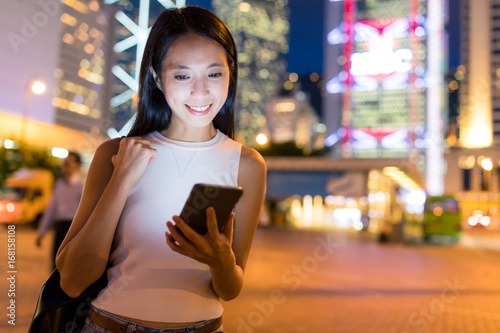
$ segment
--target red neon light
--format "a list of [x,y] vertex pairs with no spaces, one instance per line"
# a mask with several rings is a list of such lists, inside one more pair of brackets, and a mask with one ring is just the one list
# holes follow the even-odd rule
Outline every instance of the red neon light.
[[412,63],[412,70],[409,76],[408,106],[409,136],[410,145],[409,154],[409,159],[412,164],[416,165],[418,161],[418,150],[415,146],[415,142],[418,138],[418,136],[415,132],[416,127],[418,124],[419,112],[419,108],[418,104],[419,100],[419,95],[417,87],[415,85],[416,79],[419,77],[414,73],[419,64],[418,56],[416,57],[419,42],[415,32],[416,28],[420,25],[415,21],[418,14],[419,0],[410,0],[409,23],[409,47],[413,54],[414,55]]
[[399,20],[399,18],[392,18],[388,19],[373,20],[365,21],[358,21],[358,23],[359,23],[370,26],[371,27],[378,30],[379,34],[382,34],[384,29],[386,28],[393,23]]
[[358,128],[355,130],[358,130],[364,133],[376,138],[379,142],[380,141],[385,137],[396,132],[397,131],[401,129],[402,128]]
[[351,153],[352,132],[351,128],[352,116],[352,95],[351,91],[354,81],[350,72],[351,66],[351,56],[354,51],[354,34],[355,32],[354,27],[356,20],[356,0],[344,0],[344,32],[347,36],[347,40],[344,44],[343,54],[345,58],[345,63],[343,67],[344,71],[347,75],[345,82],[346,90],[343,94],[342,103],[342,125],[345,129],[345,136],[341,139],[342,143],[342,155],[345,157],[349,157]]

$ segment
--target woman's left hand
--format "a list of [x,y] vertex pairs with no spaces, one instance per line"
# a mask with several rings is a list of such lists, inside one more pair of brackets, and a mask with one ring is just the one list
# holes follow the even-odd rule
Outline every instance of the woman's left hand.
[[195,231],[183,220],[178,216],[173,216],[174,223],[168,220],[167,225],[169,231],[165,232],[166,237],[166,241],[170,248],[174,251],[187,256],[208,265],[213,269],[222,271],[226,268],[236,265],[235,256],[232,249],[234,212],[230,216],[221,232],[218,229],[217,218],[213,206],[206,209],[207,221],[207,227],[208,231],[206,235],[200,235]]

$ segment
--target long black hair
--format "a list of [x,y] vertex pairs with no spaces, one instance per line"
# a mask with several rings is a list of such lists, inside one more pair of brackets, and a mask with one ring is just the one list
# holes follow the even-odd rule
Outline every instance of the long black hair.
[[140,136],[151,132],[164,130],[169,126],[172,112],[166,101],[164,94],[158,87],[150,69],[154,70],[159,81],[162,82],[162,67],[169,48],[178,38],[189,33],[193,33],[211,40],[219,44],[225,49],[230,72],[230,76],[227,100],[213,121],[214,126],[229,137],[234,139],[234,108],[237,85],[237,54],[235,42],[226,24],[213,13],[200,7],[188,6],[180,9],[168,9],[161,13],[152,27],[145,48],[140,70],[138,110],[135,122],[128,136]]

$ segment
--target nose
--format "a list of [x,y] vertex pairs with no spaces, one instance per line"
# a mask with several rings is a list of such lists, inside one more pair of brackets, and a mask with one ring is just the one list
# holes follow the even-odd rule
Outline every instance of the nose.
[[198,78],[196,79],[195,79],[192,85],[191,94],[193,96],[204,96],[209,94],[208,82],[206,82],[206,79],[202,78]]

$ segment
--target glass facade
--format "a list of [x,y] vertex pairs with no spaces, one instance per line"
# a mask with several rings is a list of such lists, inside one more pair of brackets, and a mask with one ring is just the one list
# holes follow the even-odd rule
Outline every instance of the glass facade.
[[325,141],[328,146],[335,146],[338,156],[358,158],[407,158],[430,178],[431,191],[435,193],[442,192],[443,152],[443,114],[444,106],[442,74],[444,66],[444,0],[370,0],[362,1],[347,0],[330,2],[327,6],[326,67],[327,93],[324,114],[330,136]]
[[236,105],[236,123],[238,140],[250,145],[254,144],[256,135],[260,132],[269,130],[266,119],[264,107],[276,94],[280,90],[282,82],[289,79],[283,77],[286,71],[286,63],[285,56],[288,52],[288,38],[289,28],[287,0],[259,0],[244,2],[237,0],[214,0],[212,3],[216,14],[220,16],[228,25],[236,41],[238,51],[239,69],[238,95]]
[[59,18],[61,22],[61,37],[59,53],[59,64],[53,75],[57,78],[57,85],[53,92],[54,96],[52,102],[55,109],[56,123],[71,128],[87,132],[94,127],[102,128],[107,121],[109,112],[109,86],[110,66],[113,60],[111,47],[113,39],[112,20],[113,10],[108,6],[102,5],[96,0],[85,2],[64,0],[61,6],[61,14]]

